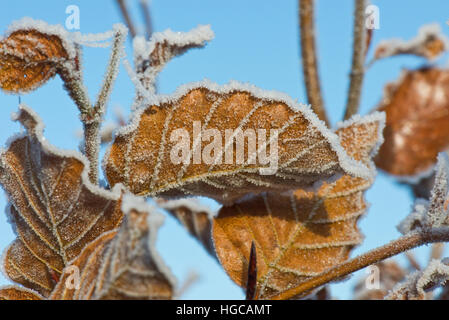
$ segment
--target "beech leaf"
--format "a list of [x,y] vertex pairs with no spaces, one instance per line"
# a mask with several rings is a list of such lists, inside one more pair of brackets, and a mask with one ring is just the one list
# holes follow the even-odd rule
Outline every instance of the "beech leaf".
[[27,18],[13,24],[10,28],[6,37],[0,41],[0,88],[6,91],[14,93],[22,93],[34,90],[43,84],[55,75],[58,69],[67,61],[72,61],[74,64],[75,54],[74,46],[66,37],[67,32],[60,26],[51,26],[42,21],[37,21]]
[[[121,299],[172,299],[175,282],[170,272],[162,262],[155,249],[156,232],[163,220],[163,216],[154,211],[140,199],[129,195],[124,197],[122,208],[125,215],[124,221],[119,230],[107,232],[88,245],[80,255],[73,261],[64,274],[51,296],[51,299],[62,300]],[[71,288],[66,285],[71,275],[74,266],[79,270],[79,277],[83,280],[78,288]]]
[[[197,195],[206,196],[228,204],[248,193],[258,193],[269,190],[285,190],[297,187],[311,187],[315,184],[345,173],[369,179],[374,173],[362,163],[349,157],[340,144],[339,138],[322,123],[309,107],[298,104],[282,94],[263,91],[252,86],[233,83],[221,86],[206,81],[200,83],[187,85],[171,96],[160,96],[150,105],[136,110],[131,123],[119,131],[104,160],[103,167],[110,184],[123,183],[134,193],[140,195],[174,197]],[[255,138],[256,132],[260,133],[251,145],[245,142],[238,145],[238,136],[244,138],[244,133]],[[238,158],[239,150],[243,152],[243,158]],[[208,134],[210,143],[205,141]]]
[[28,289],[16,286],[8,286],[6,287],[0,287],[0,300],[43,300],[43,297],[38,294],[38,293]]
[[[269,192],[240,201],[232,206],[222,208],[213,223],[213,238],[218,258],[228,274],[238,285],[245,287],[247,280],[248,260],[252,240],[257,248],[258,296],[263,299],[280,293],[346,260],[353,247],[363,241],[357,226],[357,221],[366,210],[363,192],[371,186],[373,179],[357,178],[345,175],[334,182],[324,183],[316,192],[300,189],[286,193]],[[364,118],[356,117],[343,123],[337,131],[343,146],[349,155],[364,162],[369,168],[374,166],[371,160],[382,140],[382,131],[384,124],[384,114],[376,113]]]
[[432,168],[436,161],[438,153],[447,149],[449,145],[449,97],[449,71],[433,68],[423,68],[417,70],[407,71],[397,83],[387,85],[384,97],[377,110],[386,112],[386,127],[384,131],[385,141],[381,147],[375,161],[379,168],[391,174],[401,176],[413,176],[426,173]]
[[90,183],[87,174],[89,166],[87,159],[78,152],[70,151],[62,151],[49,144],[42,135],[43,125],[37,115],[23,104],[15,118],[26,128],[26,132],[12,138],[6,150],[0,154],[0,183],[6,192],[10,203],[7,212],[18,238],[5,250],[3,262],[5,272],[10,279],[34,290],[47,297],[56,284],[63,269],[73,259],[78,256],[86,245],[103,233],[117,228],[121,221],[123,214],[120,208],[122,188],[118,186],[111,191],[104,190]]

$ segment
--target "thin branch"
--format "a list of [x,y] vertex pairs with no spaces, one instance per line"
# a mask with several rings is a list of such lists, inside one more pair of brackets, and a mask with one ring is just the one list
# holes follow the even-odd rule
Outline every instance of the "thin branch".
[[408,260],[411,267],[418,271],[421,270],[421,267],[419,263],[416,259],[413,253],[411,252],[406,252],[405,255],[407,259]]
[[129,14],[129,12],[126,5],[126,0],[117,0],[117,4],[119,5],[120,11],[125,22],[128,28],[131,35],[131,39],[133,39],[136,35],[136,30],[132,20]]
[[146,30],[146,39],[150,39],[153,32],[153,28],[152,23],[150,9],[148,2],[148,0],[140,0],[140,6],[143,17],[145,22]]
[[300,32],[301,50],[303,70],[304,78],[306,89],[307,98],[313,109],[320,119],[324,121],[329,125],[322,97],[318,72],[315,38],[314,15],[314,0],[299,0],[299,12]]
[[98,182],[98,176],[99,154],[101,142],[100,133],[101,122],[106,109],[106,105],[119,69],[119,62],[121,58],[123,49],[123,43],[127,33],[126,28],[122,25],[116,25],[114,28],[115,34],[111,54],[103,84],[98,96],[97,101],[94,107],[90,109],[88,113],[82,113],[81,119],[84,127],[84,152],[90,163],[89,177],[92,183],[97,184]]
[[353,47],[352,66],[350,76],[350,84],[346,108],[344,119],[348,119],[358,112],[364,75],[364,68],[366,49],[366,36],[367,36],[365,28],[365,14],[366,0],[355,0],[355,13],[353,37],[354,38]]
[[299,285],[270,298],[274,300],[285,300],[293,298],[302,298],[309,294],[312,290],[332,281],[342,278],[354,272],[398,254],[412,249],[425,244],[439,242],[445,242],[449,241],[449,232],[448,228],[442,228],[438,229],[433,229],[429,231],[416,231],[406,235],[383,246],[375,249],[334,267],[329,269],[321,274],[299,284]]

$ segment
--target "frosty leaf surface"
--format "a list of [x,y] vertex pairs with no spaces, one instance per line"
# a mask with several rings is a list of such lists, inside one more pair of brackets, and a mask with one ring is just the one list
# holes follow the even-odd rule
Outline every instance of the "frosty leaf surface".
[[0,300],[41,300],[44,298],[38,294],[38,293],[28,289],[16,286],[10,286],[6,287],[0,287]]
[[87,161],[80,153],[60,150],[49,144],[42,135],[43,126],[37,115],[27,107],[22,104],[16,118],[26,129],[26,132],[12,138],[7,148],[0,156],[0,183],[6,192],[10,203],[7,212],[18,238],[5,250],[3,262],[6,275],[12,280],[36,291],[47,297],[57,282],[65,266],[73,259],[79,255],[85,246],[103,233],[117,228],[122,219],[120,185],[111,192],[95,186],[89,182],[87,175],[88,166]]
[[[125,217],[122,225],[118,230],[105,233],[87,246],[77,259],[76,258],[63,274],[60,282],[51,295],[51,299],[63,300],[122,299],[171,299],[175,285],[173,277],[156,252],[155,243],[157,230],[162,222],[162,216],[147,206],[142,200],[132,196],[125,196],[122,207]],[[78,268],[81,281],[79,288],[74,288],[67,286],[74,267]]]
[[41,21],[37,21],[29,19],[24,19],[14,24],[9,30],[6,37],[0,41],[0,88],[6,91],[14,93],[22,93],[34,90],[41,85],[54,76],[59,68],[67,61],[74,59],[75,56],[73,44],[67,40],[65,30],[59,26],[51,26]]
[[[365,213],[367,207],[363,194],[373,183],[373,179],[357,178],[345,175],[334,182],[323,184],[316,192],[300,189],[286,193],[269,192],[238,202],[232,206],[222,208],[213,223],[213,238],[218,258],[231,279],[241,286],[245,287],[251,242],[254,241],[257,249],[258,291],[259,298],[268,298],[319,274],[329,268],[345,261],[354,246],[362,242],[362,237],[357,227],[358,218]],[[384,124],[384,114],[377,113],[364,118],[357,117],[343,123],[337,131],[343,146],[351,156],[362,161],[370,167],[374,166],[371,160],[382,140],[381,134]]]
[[384,97],[377,110],[386,112],[386,127],[384,131],[385,141],[381,147],[375,161],[377,166],[388,173],[401,176],[412,176],[424,173],[431,169],[436,161],[438,153],[447,149],[449,145],[449,128],[447,124],[449,120],[449,71],[432,68],[423,68],[412,71],[407,71],[397,83],[387,85]]
[[[175,197],[194,195],[208,196],[224,203],[231,203],[245,194],[274,190],[284,190],[299,187],[311,187],[316,183],[344,173],[366,178],[372,177],[373,171],[365,165],[347,155],[336,135],[326,128],[309,107],[298,104],[282,94],[263,91],[252,86],[235,83],[221,86],[205,81],[180,88],[173,96],[160,96],[152,104],[137,110],[130,125],[119,131],[104,160],[103,167],[110,184],[123,183],[134,193],[140,195]],[[249,148],[248,139],[244,141],[243,150],[244,161],[238,163],[236,132],[251,132],[263,132],[256,137],[264,139],[253,148]],[[172,138],[180,130],[184,130],[186,137],[182,142],[188,151],[180,153],[183,160],[177,163],[172,160],[173,151],[180,142]],[[268,175],[266,171],[274,161],[264,165],[260,155],[269,156],[277,146],[276,169]],[[200,124],[203,135],[209,128],[216,134],[207,141],[194,133],[194,124]],[[195,164],[195,154],[199,149],[202,159]],[[226,152],[231,155],[226,162]],[[273,130],[277,130],[277,134],[272,134]]]

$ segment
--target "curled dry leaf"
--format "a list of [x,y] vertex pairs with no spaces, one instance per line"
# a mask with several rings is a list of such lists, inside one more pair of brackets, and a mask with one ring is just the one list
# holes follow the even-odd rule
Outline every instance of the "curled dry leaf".
[[74,59],[74,50],[73,45],[66,40],[66,32],[62,27],[56,26],[51,26],[42,21],[37,21],[29,19],[24,19],[11,26],[6,37],[0,41],[0,88],[6,91],[17,93],[27,92],[35,89],[43,84],[56,74],[57,70],[61,67],[64,62]]
[[[194,195],[208,196],[224,203],[230,203],[246,194],[274,190],[284,190],[299,187],[308,187],[339,174],[346,173],[359,177],[370,178],[374,170],[348,156],[336,135],[328,130],[325,126],[308,107],[301,105],[278,93],[269,92],[236,83],[220,86],[207,82],[185,86],[172,96],[160,96],[153,104],[136,111],[131,124],[119,131],[102,164],[110,184],[123,183],[134,193],[140,195],[175,197]],[[246,142],[245,134],[252,137],[252,144]]]
[[378,109],[380,111],[385,111],[387,119],[384,132],[385,142],[381,147],[375,161],[379,168],[391,174],[402,176],[413,176],[430,170],[436,161],[438,153],[447,149],[449,145],[449,92],[449,71],[430,68],[424,68],[406,72],[397,84],[391,84],[387,86],[385,95]]
[[394,39],[381,42],[377,47],[375,51],[375,55],[374,59],[376,60],[404,54],[409,54],[423,57],[430,60],[434,59],[449,49],[449,39],[441,33],[440,25],[436,24],[424,25],[420,28],[416,37],[408,41],[404,41],[400,39]]
[[[66,270],[50,298],[58,300],[84,300],[103,299],[108,300],[123,299],[171,299],[175,285],[173,277],[156,252],[155,243],[157,230],[164,218],[145,204],[141,199],[129,195],[124,197],[122,208],[125,215],[124,221],[119,230],[107,232],[88,245]],[[79,271],[79,279],[83,279],[78,288],[71,286],[74,267]]]
[[28,289],[16,286],[7,286],[9,287],[4,287],[0,288],[0,300],[43,300],[43,297],[38,294],[38,293]]
[[195,199],[189,199],[169,200],[159,199],[158,203],[160,207],[166,210],[180,222],[188,231],[191,235],[197,239],[212,256],[215,256],[215,251],[212,239],[212,219],[215,214],[207,207],[199,204]]
[[157,32],[152,34],[150,41],[146,41],[144,37],[136,37],[133,42],[134,52],[134,57],[136,68],[136,73],[146,90],[155,91],[156,79],[157,76],[168,62],[175,57],[183,54],[190,49],[204,47],[207,42],[213,40],[214,34],[209,25],[201,25],[187,32],[174,32],[169,29],[162,32]]
[[43,126],[38,116],[28,107],[21,105],[16,118],[27,129],[26,133],[12,138],[7,149],[0,154],[0,182],[7,194],[10,205],[7,211],[11,222],[17,234],[17,239],[5,250],[3,263],[6,275],[12,280],[36,291],[47,297],[56,284],[63,269],[73,259],[78,256],[85,246],[104,232],[115,229],[120,224],[123,214],[120,208],[121,189],[119,185],[112,191],[107,191],[93,185],[88,180],[87,173],[89,166],[86,159],[80,153],[61,151],[47,143],[42,134]]
[[432,260],[426,268],[422,271],[418,271],[411,274],[401,283],[397,284],[388,294],[384,299],[391,300],[424,300],[429,299],[431,291],[438,287],[443,286],[449,279],[449,263],[446,258],[442,260]]
[[[245,286],[251,242],[254,240],[257,248],[258,288],[260,298],[268,298],[319,274],[329,268],[345,261],[349,256],[351,249],[362,241],[357,225],[358,219],[366,210],[363,192],[371,186],[373,179],[355,178],[345,174],[333,183],[325,183],[315,192],[300,189],[287,193],[278,193],[270,192],[241,201],[229,207],[223,207],[213,222],[213,237],[218,258],[228,274],[238,285]],[[382,140],[382,131],[384,123],[384,114],[376,113],[365,118],[357,118],[343,123],[337,132],[348,154],[370,166],[374,166],[371,159]]]

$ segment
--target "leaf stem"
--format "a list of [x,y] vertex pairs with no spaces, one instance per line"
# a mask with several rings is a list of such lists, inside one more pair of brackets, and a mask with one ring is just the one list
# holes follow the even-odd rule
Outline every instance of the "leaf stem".
[[353,47],[352,64],[350,76],[350,83],[344,119],[348,119],[358,112],[364,75],[364,67],[367,43],[366,43],[365,16],[365,12],[366,0],[354,0],[355,4],[355,13],[353,37],[354,38]]
[[322,97],[319,78],[317,61],[317,57],[315,39],[314,14],[314,0],[299,0],[300,43],[304,78],[308,103],[310,103],[313,110],[318,116],[322,120],[328,125],[329,125]]
[[129,14],[129,12],[126,5],[125,0],[117,0],[117,3],[119,7],[120,11],[127,26],[131,35],[131,39],[133,39],[136,35],[136,30],[133,22]]
[[312,290],[332,281],[342,278],[354,272],[373,264],[398,254],[428,243],[445,242],[449,242],[449,228],[438,228],[438,229],[415,231],[378,248],[372,250],[341,264],[331,268],[319,275],[303,282],[297,286],[287,290],[275,296],[270,297],[270,299],[277,300],[285,300],[293,298],[301,298],[309,294]]

